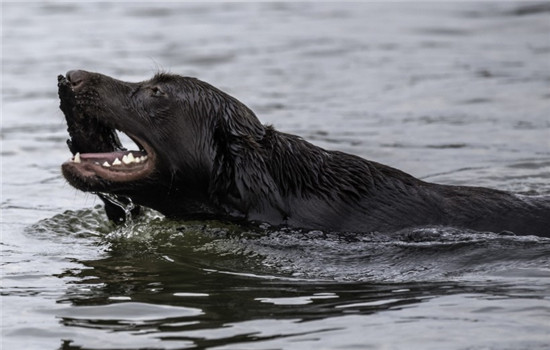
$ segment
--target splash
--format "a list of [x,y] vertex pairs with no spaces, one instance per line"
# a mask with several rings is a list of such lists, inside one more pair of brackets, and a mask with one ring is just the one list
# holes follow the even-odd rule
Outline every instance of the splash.
[[126,226],[132,221],[132,211],[137,207],[129,197],[123,197],[126,203],[119,199],[119,196],[107,193],[100,192],[102,193],[95,193],[102,198],[108,201],[112,204],[118,207],[124,211],[125,216],[125,220],[123,221],[123,225]]

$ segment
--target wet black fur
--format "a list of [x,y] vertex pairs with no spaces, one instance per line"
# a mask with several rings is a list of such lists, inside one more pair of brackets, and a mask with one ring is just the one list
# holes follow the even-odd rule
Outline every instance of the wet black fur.
[[[282,133],[269,126],[262,125],[250,109],[231,96],[200,80],[168,74],[159,74],[148,81],[137,83],[122,82],[97,73],[80,72],[78,76],[84,79],[75,95],[79,105],[74,108],[75,114],[92,118],[107,129],[94,131],[104,137],[83,137],[71,132],[71,123],[78,124],[65,110],[73,143],[85,148],[106,148],[91,139],[100,139],[114,147],[116,142],[106,136],[113,127],[136,135],[152,146],[157,152],[157,171],[149,177],[133,183],[116,184],[94,179],[83,181],[65,173],[68,181],[78,188],[87,191],[101,191],[131,198],[134,202],[157,210],[172,218],[191,219],[217,219],[248,222],[263,222],[300,228],[355,232],[392,231],[413,226],[446,225],[484,231],[550,236],[550,197],[525,197],[486,188],[446,186],[424,182],[396,169],[341,152],[324,150],[294,135]],[[60,89],[61,101],[72,98]]]

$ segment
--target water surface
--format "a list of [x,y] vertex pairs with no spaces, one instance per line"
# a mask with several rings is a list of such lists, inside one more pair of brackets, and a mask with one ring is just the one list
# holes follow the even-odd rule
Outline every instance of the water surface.
[[4,349],[189,349],[549,349],[550,340],[550,239],[519,237],[435,227],[416,228],[382,235],[240,227],[219,222],[175,222],[150,211],[143,219],[118,228],[107,222],[97,197],[74,190],[61,177],[60,164],[69,158],[64,119],[58,107],[56,76],[74,68],[97,71],[126,80],[143,80],[160,70],[201,78],[239,98],[256,112],[260,119],[282,131],[297,134],[322,147],[345,151],[401,169],[425,180],[447,184],[478,185],[535,195],[550,194],[550,15],[548,4],[514,3],[381,4],[207,3],[2,3],[2,345]]

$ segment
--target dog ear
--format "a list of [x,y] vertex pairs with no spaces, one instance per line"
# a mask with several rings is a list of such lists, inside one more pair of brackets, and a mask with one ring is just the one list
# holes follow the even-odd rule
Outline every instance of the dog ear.
[[220,198],[222,203],[238,209],[245,217],[254,212],[268,212],[272,209],[271,215],[286,216],[282,199],[278,188],[266,164],[266,152],[262,145],[266,130],[251,110],[239,103],[239,108],[227,111],[217,122],[215,127],[214,138],[216,145],[216,155],[214,161],[213,177],[211,181],[211,194],[216,198]]

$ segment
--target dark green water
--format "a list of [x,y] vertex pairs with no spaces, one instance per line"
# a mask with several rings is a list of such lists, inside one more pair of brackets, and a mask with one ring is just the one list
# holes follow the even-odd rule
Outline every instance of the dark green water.
[[518,237],[434,227],[417,228],[386,234],[363,235],[238,226],[217,222],[174,222],[151,212],[141,220],[118,228],[108,223],[96,197],[73,190],[60,175],[60,164],[68,158],[64,117],[58,108],[56,77],[71,69],[98,71],[126,80],[144,80],[160,69],[198,77],[224,89],[250,106],[262,121],[282,131],[297,134],[322,147],[348,152],[404,170],[427,181],[498,188],[528,194],[550,194],[550,18],[547,4],[533,7],[528,3],[348,3],[344,4],[238,3],[48,3],[3,2],[2,7],[2,283],[2,349],[440,349],[550,349],[550,240],[536,237]]
[[[500,333],[514,331],[516,340],[506,336],[506,343],[513,347],[543,348],[548,308],[544,304],[550,290],[545,266],[549,265],[550,241],[533,237],[521,238],[430,228],[404,231],[391,236],[383,235],[325,234],[318,231],[304,232],[285,230],[250,230],[217,222],[170,222],[151,213],[142,220],[120,228],[107,225],[99,208],[91,210],[68,211],[26,228],[26,236],[58,250],[40,258],[45,262],[68,265],[52,276],[27,276],[34,282],[16,287],[17,277],[12,273],[6,279],[5,310],[17,318],[18,301],[28,299],[53,301],[34,308],[31,325],[10,330],[8,339],[19,336],[19,342],[38,348],[45,342],[61,340],[61,349],[100,348],[229,348],[234,349],[311,348],[320,346],[327,349],[379,347],[388,342],[399,348],[412,340],[431,348],[446,346],[451,340],[457,347],[472,344],[472,338],[464,339],[463,331],[478,337],[477,341],[503,345]],[[494,335],[486,335],[486,328],[503,327]],[[55,279],[60,288],[48,286],[47,279]],[[48,329],[39,325],[50,318]],[[514,315],[514,321],[499,318]],[[92,256],[83,253],[83,249],[93,251]],[[395,331],[402,339],[394,339]]]

